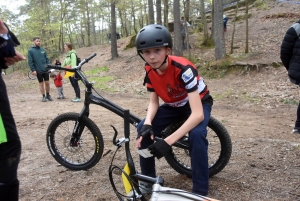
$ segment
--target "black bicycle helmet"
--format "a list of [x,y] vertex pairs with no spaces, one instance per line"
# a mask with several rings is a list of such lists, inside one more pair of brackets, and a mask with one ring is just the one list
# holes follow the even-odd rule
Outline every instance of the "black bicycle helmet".
[[170,33],[167,28],[161,25],[157,24],[151,24],[142,28],[138,33],[136,39],[136,46],[138,54],[141,50],[142,50],[150,48],[161,47],[163,46],[172,48],[172,38]]

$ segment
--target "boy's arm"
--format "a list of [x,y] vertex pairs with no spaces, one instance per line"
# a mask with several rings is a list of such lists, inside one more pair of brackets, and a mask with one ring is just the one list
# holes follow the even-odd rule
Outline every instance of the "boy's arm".
[[[280,59],[281,59],[283,64],[288,71],[289,67],[290,59],[291,59],[293,55],[293,51],[295,43],[298,39],[299,38],[297,33],[294,27],[290,27],[287,31],[282,42],[280,52]],[[299,26],[300,26],[300,24],[296,24]]]
[[198,90],[195,90],[195,91],[188,93],[189,102],[191,109],[191,114],[189,117],[182,126],[171,135],[169,137],[165,138],[165,141],[170,145],[174,144],[177,141],[201,122],[203,121],[204,117],[203,107],[202,104],[199,94]]

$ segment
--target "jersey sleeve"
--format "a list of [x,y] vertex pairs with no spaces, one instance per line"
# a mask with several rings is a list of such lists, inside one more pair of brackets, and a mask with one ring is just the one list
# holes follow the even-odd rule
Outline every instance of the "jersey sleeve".
[[185,88],[187,92],[188,93],[192,92],[198,89],[198,77],[199,79],[198,73],[196,69],[189,65],[188,65],[183,68],[182,69],[180,76],[180,78],[184,84]]
[[143,85],[146,85],[147,89],[147,91],[151,92],[155,92],[155,91],[152,85],[151,81],[148,76],[148,75],[152,69],[147,69],[145,66],[145,74],[144,81]]

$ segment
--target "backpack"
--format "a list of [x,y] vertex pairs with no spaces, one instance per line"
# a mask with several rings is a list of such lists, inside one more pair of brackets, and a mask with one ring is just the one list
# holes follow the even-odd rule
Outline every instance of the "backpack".
[[[70,54],[74,53],[76,57],[76,65],[78,66],[81,61],[81,60],[77,55],[77,54],[73,52]],[[71,57],[71,56],[72,55],[68,56]]]

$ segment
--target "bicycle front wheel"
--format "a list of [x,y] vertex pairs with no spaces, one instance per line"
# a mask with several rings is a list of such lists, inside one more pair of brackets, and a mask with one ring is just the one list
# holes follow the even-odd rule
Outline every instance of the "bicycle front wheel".
[[96,165],[102,157],[104,144],[102,135],[99,129],[94,122],[87,117],[84,117],[82,122],[81,122],[84,127],[80,138],[75,146],[71,146],[70,143],[71,138],[74,127],[79,115],[78,113],[66,113],[60,115],[53,119],[48,128],[46,136],[47,145],[50,152],[56,161],[65,167],[72,170],[86,170]]
[[[227,164],[231,156],[232,149],[232,145],[230,136],[226,128],[218,120],[211,116],[207,129],[208,131],[207,135],[208,145],[208,152],[209,174],[210,178],[215,175],[221,171]],[[185,174],[189,177],[192,177],[192,171],[190,158],[189,151],[188,139],[188,134],[179,141],[185,147],[176,145],[172,146],[172,149],[169,154],[165,156],[165,158],[169,165],[176,171],[181,174]],[[164,130],[164,136],[168,136],[178,129],[185,121],[185,120],[172,124]]]
[[29,71],[28,74],[28,78],[32,80],[38,79],[37,78],[37,77],[31,73],[33,72],[31,71]]

